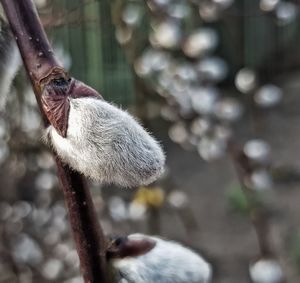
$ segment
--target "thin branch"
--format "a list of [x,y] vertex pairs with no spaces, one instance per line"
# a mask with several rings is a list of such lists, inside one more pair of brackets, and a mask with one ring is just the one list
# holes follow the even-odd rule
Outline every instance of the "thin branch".
[[229,156],[232,161],[235,168],[240,185],[246,197],[248,202],[249,212],[250,218],[255,229],[259,247],[260,251],[260,256],[265,257],[275,257],[275,252],[271,241],[270,234],[270,227],[269,218],[265,209],[261,205],[257,203],[256,196],[256,192],[245,183],[245,181],[251,174],[252,169],[249,161],[247,157],[243,152],[239,145],[232,141],[229,143],[228,152]]
[[77,251],[79,255],[83,276],[86,282],[99,282],[103,283],[107,282],[106,277],[106,244],[101,227],[98,222],[90,192],[83,177],[79,174],[71,169],[60,161],[60,160],[56,155],[56,161],[58,169],[58,175],[62,184],[64,196],[68,207],[71,227],[73,231],[73,235],[77,246]]
[[[68,209],[71,227],[74,237],[84,279],[86,283],[107,283],[106,264],[106,244],[102,229],[97,219],[91,196],[83,177],[78,173],[72,170],[66,165],[62,163],[54,153],[56,161],[60,180]],[[5,12],[16,40],[28,74],[29,76],[46,126],[50,125],[49,118],[49,112],[46,112],[43,104],[42,95],[43,89],[56,79],[67,76],[65,71],[58,62],[55,57],[46,35],[43,29],[36,10],[32,0],[1,0]]]

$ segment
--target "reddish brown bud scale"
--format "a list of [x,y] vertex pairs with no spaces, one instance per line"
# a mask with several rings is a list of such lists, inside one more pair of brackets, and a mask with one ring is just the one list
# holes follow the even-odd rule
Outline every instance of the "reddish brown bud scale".
[[42,95],[42,106],[48,120],[62,137],[66,137],[68,122],[68,116],[70,108],[70,106],[68,98],[66,95],[59,93],[55,94],[53,90],[49,93],[47,89],[45,89]]
[[127,237],[120,237],[115,240],[113,240],[107,250],[107,256],[109,259],[114,258],[118,258],[133,257],[140,256],[147,253],[155,247],[156,243],[155,241],[149,238],[141,239],[130,239]]
[[62,137],[66,137],[68,126],[68,116],[70,109],[70,98],[91,97],[102,99],[102,96],[98,92],[81,82],[73,78],[68,77],[68,76],[64,71],[58,72],[54,72],[55,70],[49,75],[40,81],[44,84],[43,89],[41,97],[42,107],[45,114],[47,118],[50,123],[57,131]]

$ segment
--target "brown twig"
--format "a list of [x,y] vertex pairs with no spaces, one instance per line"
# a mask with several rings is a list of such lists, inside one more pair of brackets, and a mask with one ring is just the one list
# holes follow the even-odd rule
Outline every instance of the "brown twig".
[[61,181],[65,198],[69,212],[70,222],[77,247],[77,251],[80,257],[81,267],[85,281],[86,282],[99,282],[103,283],[107,282],[106,275],[106,244],[101,227],[97,219],[92,199],[88,188],[85,182],[84,178],[64,164],[56,156],[56,161],[58,168],[58,175]]
[[[83,177],[78,173],[72,170],[66,165],[62,163],[58,157],[54,153],[56,161],[59,176],[69,213],[70,222],[78,254],[80,259],[81,269],[84,279],[86,283],[107,283],[106,262],[106,244],[102,229],[97,219],[91,196]],[[43,105],[42,94],[45,84],[50,80],[60,76],[64,77],[66,73],[56,59],[40,21],[36,10],[32,0],[1,0],[5,12],[16,40],[28,74],[30,79],[46,126],[50,125],[49,118],[49,114],[45,110],[45,106]]]
[[[248,204],[249,214],[251,221],[255,230],[258,243],[260,253],[258,258],[270,258],[279,260],[281,258],[277,253],[272,240],[271,233],[270,217],[269,217],[267,209],[257,200],[257,195],[256,191],[247,184],[247,181],[254,170],[254,166],[249,158],[244,154],[243,150],[240,145],[235,142],[232,139],[229,143],[228,150],[229,157],[232,161],[235,168],[240,185],[247,199]],[[288,283],[286,276],[280,279],[280,283]]]
[[248,202],[249,212],[250,218],[255,229],[256,234],[260,251],[260,256],[265,257],[274,257],[275,255],[274,249],[271,241],[270,234],[270,227],[269,218],[265,209],[261,205],[257,203],[256,192],[246,184],[246,180],[251,174],[253,169],[250,161],[246,155],[244,154],[242,148],[236,143],[230,140],[228,148],[228,152],[229,156],[232,161],[235,168],[240,185],[246,197]]

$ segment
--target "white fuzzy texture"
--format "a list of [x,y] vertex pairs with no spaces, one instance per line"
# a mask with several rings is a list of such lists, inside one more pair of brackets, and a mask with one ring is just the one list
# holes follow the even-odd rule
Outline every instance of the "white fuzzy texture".
[[2,58],[1,64],[4,69],[2,72],[0,79],[0,110],[3,110],[6,104],[9,92],[10,92],[11,86],[14,79],[21,66],[21,57],[18,50],[17,45],[13,42],[12,41],[10,48],[6,49],[8,50],[3,50],[6,56],[6,58]]
[[283,281],[284,276],[281,267],[277,261],[273,259],[261,259],[250,266],[250,276],[254,283],[279,283]]
[[116,275],[116,282],[119,283],[196,283],[207,283],[211,281],[212,271],[210,264],[197,254],[189,249],[175,242],[165,240],[155,237],[138,234],[133,234],[128,237],[131,238],[149,238],[157,242],[154,248],[144,255],[135,257],[128,257],[121,259],[115,259],[111,261]]
[[47,130],[47,134],[53,147],[62,160],[76,170],[93,179],[106,183],[111,183],[127,187],[131,187],[148,184],[156,180],[164,170],[165,156],[158,142],[153,138],[139,125],[135,119],[126,112],[102,100],[91,98],[80,98],[74,99],[70,98],[70,108],[67,134],[66,139],[59,135],[53,126],[49,126]]

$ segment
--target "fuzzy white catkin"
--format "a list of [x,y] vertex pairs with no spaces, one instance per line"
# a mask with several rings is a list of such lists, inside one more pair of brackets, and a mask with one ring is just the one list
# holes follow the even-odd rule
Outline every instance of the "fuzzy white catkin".
[[70,109],[66,139],[59,135],[53,126],[49,126],[47,130],[47,134],[54,149],[63,161],[67,163],[74,169],[93,179],[106,183],[115,184],[126,187],[131,187],[148,184],[156,180],[162,173],[164,169],[165,157],[163,152],[158,142],[138,124],[136,120],[126,112],[102,100],[89,97],[90,98],[78,98],[74,99],[70,98]]
[[197,283],[207,283],[211,282],[212,273],[212,269],[210,264],[197,254],[189,249],[175,242],[161,239],[157,237],[148,236],[141,234],[133,234],[127,237],[133,239],[149,238],[157,242],[154,248],[142,256],[131,257],[127,257],[120,259],[113,259],[111,263],[114,271],[116,283]]

